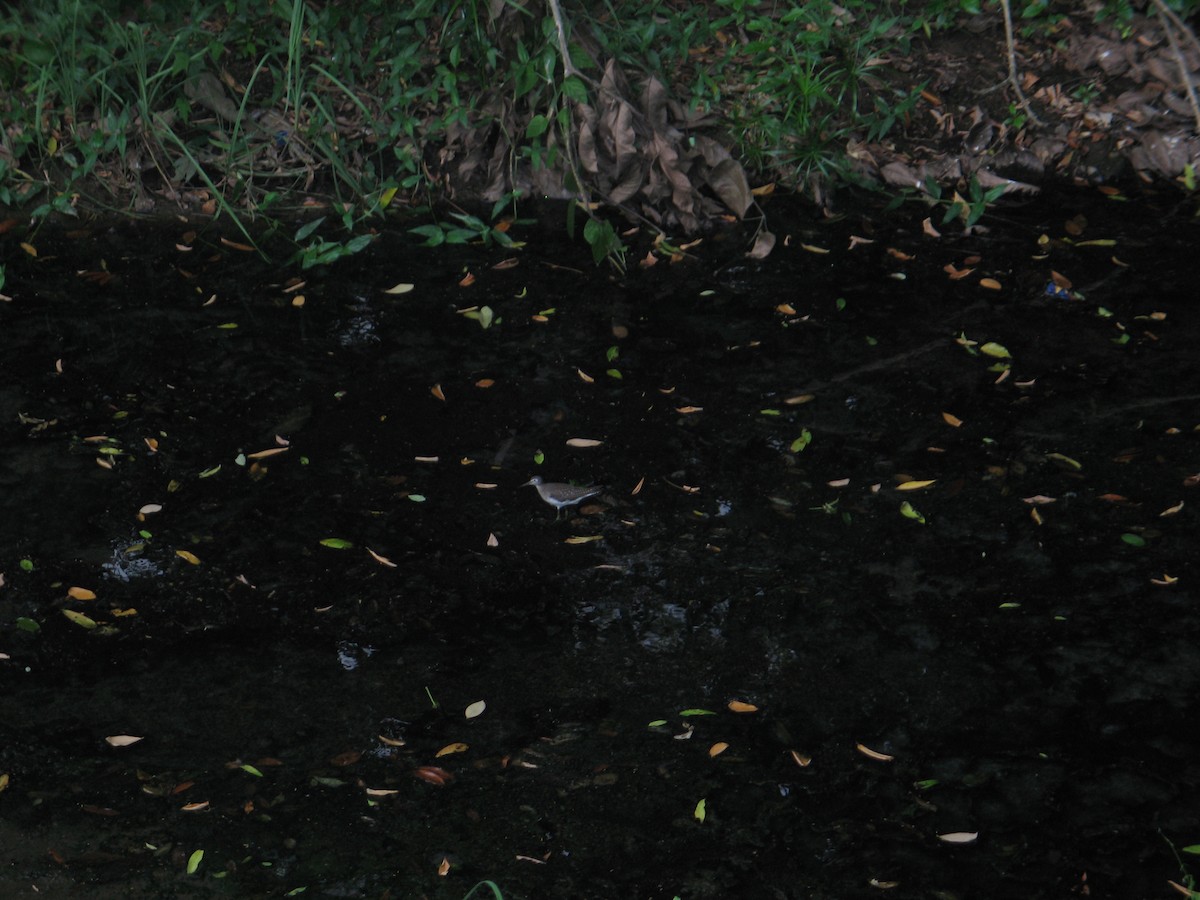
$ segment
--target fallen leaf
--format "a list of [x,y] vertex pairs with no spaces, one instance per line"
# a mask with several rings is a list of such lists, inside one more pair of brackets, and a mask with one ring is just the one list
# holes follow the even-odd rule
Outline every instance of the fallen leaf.
[[196,555],[186,550],[176,550],[175,552],[178,557],[193,565],[200,565],[200,560]]
[[963,844],[974,842],[978,836],[978,832],[952,832],[938,835],[939,840],[949,843]]
[[732,712],[739,713],[752,713],[757,712],[759,708],[755,705],[743,701],[733,700],[728,703],[728,707]]
[[84,601],[91,600],[95,600],[97,595],[92,591],[85,588],[72,586],[68,590],[68,596],[74,599]]
[[497,538],[493,533],[489,533],[488,537],[486,541],[486,545],[490,548],[496,548],[499,546],[499,542]]
[[795,763],[802,768],[806,768],[810,765],[812,761],[811,757],[804,755],[793,749],[794,750],[789,750],[789,753]]
[[803,243],[799,246],[806,251],[814,254],[823,255],[830,253],[828,249],[814,245]]
[[1150,579],[1151,583],[1160,586],[1165,586],[1172,585],[1178,582],[1178,578],[1165,573],[1164,573],[1161,579],[1152,578]]
[[415,285],[411,283],[398,283],[382,292],[386,294],[395,295],[405,294],[414,290]]
[[383,565],[394,568],[398,565],[386,557],[385,557],[366,547],[368,553],[378,562]]
[[566,441],[566,445],[575,448],[593,448],[601,445],[603,441],[593,439],[579,438],[571,438]]
[[122,747],[134,744],[143,740],[143,736],[123,735],[115,735],[106,737],[105,740],[110,746],[117,747]]
[[980,287],[987,289],[996,291],[1001,290],[1002,286],[1000,282],[991,278],[982,278],[979,283]]
[[710,757],[714,758],[727,750],[729,746],[728,742],[721,741],[715,743],[710,746],[708,753]]
[[1180,512],[1184,506],[1184,502],[1180,501],[1179,503],[1166,509],[1158,515],[1161,517],[1172,516]]
[[462,742],[454,742],[441,748],[435,753],[435,757],[440,757],[464,752],[469,749],[469,745]]
[[451,868],[451,864],[447,858],[443,857],[438,867],[437,872],[439,876],[443,876],[447,875]]
[[185,812],[198,812],[207,809],[210,805],[210,801],[200,801],[186,804],[182,807],[180,809]]
[[573,536],[564,540],[564,543],[575,545],[579,545],[602,540],[602,535],[589,535],[587,536]]
[[905,481],[897,485],[896,489],[900,491],[911,491],[923,489],[936,483],[936,480],[912,480]]
[[1003,358],[1001,359],[1011,358],[1011,353],[1002,345],[995,342],[987,342],[980,346],[980,351],[986,355],[996,358]]
[[454,779],[453,774],[439,767],[431,766],[423,766],[416,769],[413,773],[415,777],[437,786],[443,786]]
[[860,743],[856,743],[856,748],[860,753],[869,758],[877,761],[886,762],[894,761],[895,756],[876,751]]
[[247,459],[260,459],[269,457],[286,452],[291,448],[285,446],[283,447],[276,447],[247,454]]
[[431,388],[431,394],[437,399],[445,403],[446,398],[439,382]]
[[586,373],[581,369],[577,368],[577,373],[580,379],[586,383],[590,384],[594,383],[595,379],[591,376]]
[[1046,505],[1056,502],[1056,498],[1038,494],[1030,497],[1022,498],[1025,503],[1032,505]]
[[483,700],[478,700],[468,705],[464,712],[465,718],[470,719],[480,716],[486,710],[486,702]]
[[642,476],[634,487],[631,492],[631,496],[635,496],[639,494],[644,486],[645,478],[646,477]]

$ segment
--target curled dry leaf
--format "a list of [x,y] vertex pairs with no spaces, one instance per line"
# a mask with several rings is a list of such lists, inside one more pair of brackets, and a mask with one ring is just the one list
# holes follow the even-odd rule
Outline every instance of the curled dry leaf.
[[764,259],[772,252],[776,242],[775,236],[770,232],[764,229],[759,231],[751,250],[746,253],[747,258],[759,260]]
[[445,402],[446,398],[439,382],[431,388],[431,394],[440,401]]
[[469,749],[469,745],[463,742],[454,742],[443,747],[436,752],[434,757],[440,757],[464,752]]
[[115,735],[106,737],[105,740],[110,746],[117,747],[129,746],[145,739],[141,736],[123,735]]
[[439,767],[433,766],[422,766],[413,771],[414,777],[437,786],[443,786],[454,779],[453,774]]
[[210,801],[201,801],[185,804],[181,809],[181,811],[188,812],[198,812],[207,809],[210,805]]
[[711,745],[708,751],[710,757],[714,758],[727,750],[729,746],[728,742],[720,741]]
[[948,843],[963,844],[975,842],[978,836],[978,832],[952,832],[938,835],[938,839]]
[[861,743],[857,743],[856,748],[860,753],[869,758],[877,761],[886,762],[894,761],[894,756],[874,750]]
[[575,448],[592,448],[602,445],[603,441],[593,439],[581,438],[571,438],[566,441],[566,445]]
[[368,553],[379,563],[389,567],[396,568],[397,564],[385,557],[366,547]]
[[800,753],[794,749],[789,751],[790,756],[797,765],[803,768],[807,768],[811,764],[812,760],[809,756]]
[[941,236],[940,232],[932,225],[931,218],[927,217],[922,221],[922,230],[925,235],[934,238],[940,238]]
[[645,478],[646,477],[642,476],[634,487],[631,492],[631,496],[635,496],[639,494],[644,486]]
[[594,383],[595,379],[581,369],[577,368],[577,373],[580,379],[586,383],[590,384]]
[[449,872],[451,868],[451,864],[447,857],[443,857],[438,867],[437,871],[439,876],[446,876]]

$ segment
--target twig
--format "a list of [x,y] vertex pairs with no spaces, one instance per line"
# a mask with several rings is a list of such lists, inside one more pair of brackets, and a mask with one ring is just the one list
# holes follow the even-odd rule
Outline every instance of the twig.
[[1042,126],[1042,122],[1033,110],[1019,83],[1017,70],[1011,8],[1011,0],[1001,0],[1004,17],[1006,44],[1008,63],[1008,81],[1016,94],[1022,108],[1034,124]]
[[1164,20],[1164,29],[1179,70],[1181,80],[1192,108],[1197,131],[1200,132],[1200,103],[1192,83],[1191,75],[1176,38],[1176,28],[1189,36],[1193,46],[1197,46],[1197,39],[1185,22],[1181,21],[1165,4],[1162,0],[1153,0],[1154,7]]

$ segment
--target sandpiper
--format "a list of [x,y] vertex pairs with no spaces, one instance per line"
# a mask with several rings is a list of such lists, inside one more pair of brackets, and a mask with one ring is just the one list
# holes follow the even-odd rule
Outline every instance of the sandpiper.
[[560,516],[563,508],[580,503],[584,499],[597,495],[603,490],[603,486],[594,486],[584,487],[563,483],[545,483],[540,476],[534,476],[521,486],[534,486],[542,500],[548,504],[553,506],[557,509],[556,519]]

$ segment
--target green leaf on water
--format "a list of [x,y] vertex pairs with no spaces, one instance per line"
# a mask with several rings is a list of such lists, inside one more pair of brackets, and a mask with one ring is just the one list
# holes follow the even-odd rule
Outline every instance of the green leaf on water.
[[217,465],[201,472],[198,477],[204,479],[212,476],[218,473],[221,469],[221,464],[217,464]]
[[716,715],[716,713],[712,711],[700,708],[690,708],[681,711],[679,715],[683,717],[712,715]]
[[1082,470],[1082,464],[1076,460],[1059,453],[1049,453],[1046,458],[1061,464],[1066,468],[1074,471],[1078,471]]
[[351,541],[339,538],[325,538],[320,541],[320,545],[334,549],[348,549],[353,547],[354,545]]
[[36,621],[27,617],[18,617],[16,620],[16,624],[18,628],[26,632],[35,633],[40,630],[40,624]]
[[1131,338],[1128,333],[1122,333],[1119,337],[1111,339],[1113,343],[1119,346],[1123,345],[1129,342]]
[[21,559],[19,563],[21,570],[28,573],[34,571],[34,563],[28,559]]
[[94,620],[87,616],[74,610],[66,609],[60,610],[65,617],[74,623],[88,630],[96,628],[97,624]]
[[706,799],[701,799],[696,805],[693,815],[696,820],[700,822],[704,822],[706,815]]
[[188,860],[185,872],[189,875],[195,874],[203,860],[204,854],[204,850],[196,850],[191,855]]
[[803,428],[800,436],[791,443],[790,448],[792,452],[801,452],[808,446],[812,439],[812,435],[808,428]]
[[1138,548],[1142,548],[1146,546],[1146,540],[1137,534],[1129,533],[1125,533],[1120,536],[1123,541],[1131,546]]
[[780,416],[781,414],[780,410],[771,408],[763,409],[759,411],[761,415],[768,416]]
[[263,773],[258,769],[252,765],[248,764],[244,764],[239,767],[247,773],[256,777],[263,777]]
[[536,465],[543,465],[545,458],[544,452],[538,449],[533,456],[533,460]]
[[622,374],[619,369],[611,368],[606,370],[606,374],[610,377],[619,380],[623,378]]
[[925,524],[926,520],[924,516],[911,505],[908,501],[904,501],[900,507],[900,512],[904,517],[915,520],[921,524]]
[[1195,844],[1180,848],[1181,852],[1190,854],[1195,855],[1200,855],[1200,844]]
[[606,361],[610,363],[618,357],[619,353],[619,347],[614,345],[609,347],[606,352]]
[[425,502],[427,498],[423,494],[414,493],[408,495],[408,499],[413,502],[421,503]]
[[987,342],[980,346],[979,351],[994,358],[1006,359],[1011,358],[1011,353],[1002,345],[995,342]]
[[228,323],[223,323],[217,326],[218,329],[225,330],[232,330],[238,328],[238,324],[234,322],[226,322]]
[[838,311],[842,311],[846,308],[847,302],[844,298],[840,297],[835,300],[835,306]]
[[1022,605],[1019,602],[1010,601],[1004,602],[999,605],[999,609],[1013,609],[1018,608]]
[[663,719],[657,719],[649,722],[647,727],[654,728],[663,726],[667,724],[667,720]]
[[931,788],[940,783],[938,779],[927,779],[914,782],[914,788],[918,790],[926,790]]

